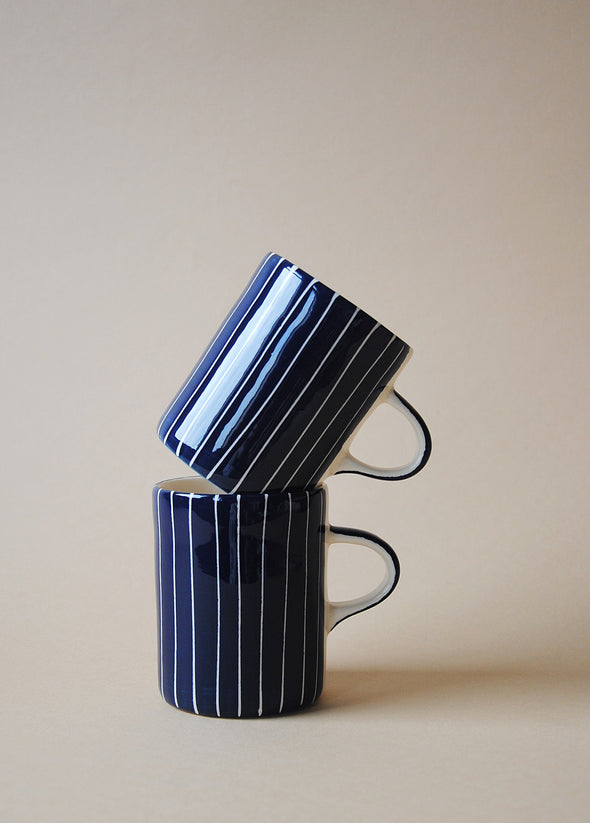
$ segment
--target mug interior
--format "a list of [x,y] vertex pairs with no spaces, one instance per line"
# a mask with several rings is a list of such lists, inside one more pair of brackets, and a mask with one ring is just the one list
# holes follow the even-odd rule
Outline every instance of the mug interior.
[[197,476],[189,477],[176,478],[160,482],[156,484],[156,488],[159,489],[190,494],[215,495],[224,494],[223,490],[213,484],[205,479]]

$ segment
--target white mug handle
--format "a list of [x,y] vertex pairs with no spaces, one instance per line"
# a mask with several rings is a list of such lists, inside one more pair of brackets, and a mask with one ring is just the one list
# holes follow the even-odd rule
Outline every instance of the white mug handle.
[[341,453],[329,470],[329,474],[335,474],[351,472],[360,474],[370,477],[389,480],[397,480],[407,478],[417,473],[424,467],[430,456],[432,447],[431,436],[425,423],[416,410],[390,386],[385,391],[376,405],[385,402],[402,413],[411,423],[417,437],[418,443],[417,451],[412,459],[404,465],[392,468],[375,467],[358,459],[351,454],[349,446],[356,433],[354,432]]
[[374,606],[381,602],[391,594],[399,579],[400,568],[398,558],[391,546],[377,536],[365,531],[328,525],[326,529],[326,548],[335,543],[344,543],[365,546],[376,552],[384,560],[385,572],[381,582],[371,591],[366,595],[345,601],[331,602],[326,599],[325,606],[325,623],[326,631],[330,632],[338,623],[351,616]]

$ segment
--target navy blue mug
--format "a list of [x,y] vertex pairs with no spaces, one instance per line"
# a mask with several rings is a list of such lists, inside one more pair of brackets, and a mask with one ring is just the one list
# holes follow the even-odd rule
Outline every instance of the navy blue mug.
[[[424,466],[432,450],[429,432],[419,414],[393,389],[393,381],[411,354],[410,346],[352,303],[275,253],[266,256],[199,362],[159,422],[158,437],[190,467],[224,491],[283,491],[289,488],[312,488],[329,475],[350,471],[391,481],[412,476]],[[386,402],[401,411],[411,422],[418,438],[416,454],[407,464],[390,469],[370,466],[350,455],[349,445],[365,416],[380,402]]]
[[[323,687],[325,642],[328,632],[343,619],[378,604],[391,593],[399,578],[399,564],[394,551],[383,541],[367,532],[333,527],[326,523],[326,488],[267,494],[218,494],[208,481],[192,476],[158,483],[153,489],[156,547],[160,693],[174,707],[197,714],[230,718],[275,715],[309,706],[317,700]],[[325,599],[325,548],[332,543],[352,543],[370,547],[385,560],[385,574],[381,583],[367,596],[333,604]]]

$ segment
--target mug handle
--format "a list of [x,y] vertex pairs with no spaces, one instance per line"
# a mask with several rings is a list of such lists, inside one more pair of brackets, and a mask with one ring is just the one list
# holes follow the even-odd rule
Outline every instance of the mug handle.
[[330,632],[338,623],[355,614],[373,607],[381,602],[391,594],[399,580],[400,568],[398,558],[392,547],[380,538],[368,532],[350,528],[339,527],[328,525],[326,531],[326,548],[335,543],[341,543],[365,546],[376,552],[383,559],[385,566],[385,573],[381,582],[371,591],[367,595],[344,601],[333,602],[326,600],[325,605],[325,621],[326,631]]
[[329,473],[336,474],[353,472],[370,477],[389,480],[397,480],[410,477],[420,471],[426,464],[430,456],[432,448],[431,436],[425,422],[416,410],[392,387],[386,389],[377,404],[385,402],[402,413],[411,423],[418,439],[418,448],[413,458],[407,464],[393,468],[382,468],[373,466],[358,459],[350,453],[349,445],[354,437],[356,432],[349,439],[337,461]]

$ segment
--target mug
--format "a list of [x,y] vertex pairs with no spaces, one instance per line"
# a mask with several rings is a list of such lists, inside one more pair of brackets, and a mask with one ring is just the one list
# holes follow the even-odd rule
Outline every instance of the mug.
[[[399,564],[393,549],[381,539],[362,531],[331,526],[325,522],[327,496],[325,487],[281,493],[221,494],[208,482],[195,476],[160,482],[153,489],[156,550],[160,693],[174,707],[197,714],[230,718],[275,715],[309,706],[317,700],[323,687],[326,636],[337,624],[350,616],[378,604],[392,592],[399,578]],[[366,596],[335,603],[325,600],[325,549],[333,543],[357,543],[375,550],[384,561],[385,573],[382,582]]]
[[[164,414],[157,429],[160,439],[195,471],[226,492],[283,491],[289,488],[313,488],[329,475],[348,471],[388,480],[410,477],[425,465],[432,447],[427,427],[416,411],[393,389],[393,381],[410,356],[411,347],[369,315],[296,266],[275,253],[267,255],[179,393]],[[377,468],[352,457],[348,447],[365,415],[380,402],[386,402],[404,414],[412,424],[418,439],[416,454],[408,464],[393,468]]]

